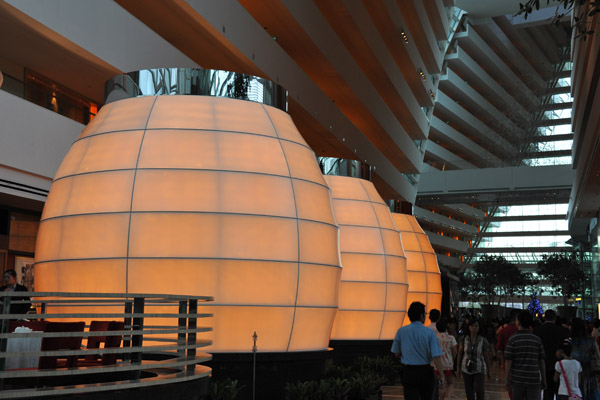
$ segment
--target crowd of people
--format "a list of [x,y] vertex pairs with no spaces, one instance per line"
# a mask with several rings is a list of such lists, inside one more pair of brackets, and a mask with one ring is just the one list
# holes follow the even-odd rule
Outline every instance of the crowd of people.
[[447,400],[460,397],[454,394],[455,379],[463,379],[467,400],[483,400],[485,396],[485,380],[490,378],[491,369],[495,363],[511,400],[548,400],[552,399],[563,400],[575,399],[592,400],[600,399],[598,380],[600,376],[600,319],[590,322],[577,318],[566,320],[558,317],[553,310],[547,310],[541,318],[534,318],[529,311],[513,310],[508,318],[488,321],[468,315],[459,323],[455,318],[441,317],[439,310],[429,310],[429,324],[425,322],[425,305],[416,301],[409,306],[408,314],[411,324],[398,329],[391,351],[400,358],[403,366],[402,379],[405,399]]

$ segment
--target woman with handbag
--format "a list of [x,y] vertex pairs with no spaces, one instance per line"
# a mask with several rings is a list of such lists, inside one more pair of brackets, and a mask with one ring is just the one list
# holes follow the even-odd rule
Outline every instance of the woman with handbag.
[[572,351],[571,356],[581,364],[582,369],[580,385],[583,400],[596,400],[598,393],[597,383],[595,373],[600,356],[598,348],[592,337],[588,335],[585,321],[578,318],[574,318],[571,325],[571,341]]
[[463,337],[459,345],[457,365],[457,374],[459,378],[462,373],[467,400],[484,400],[484,390],[485,374],[490,378],[490,371],[491,363],[489,355],[489,344],[487,340],[479,334],[479,322],[475,319],[471,319],[468,324],[469,333]]
[[571,344],[566,340],[557,351],[556,349],[556,357],[558,360],[555,365],[554,380],[556,382],[560,382],[558,393],[558,400],[575,400],[583,398],[579,385],[581,378],[582,367],[578,360],[571,359],[572,349]]

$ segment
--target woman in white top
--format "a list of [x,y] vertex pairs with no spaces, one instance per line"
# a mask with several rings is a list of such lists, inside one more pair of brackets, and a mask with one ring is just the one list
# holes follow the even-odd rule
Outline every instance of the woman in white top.
[[[457,340],[447,332],[448,323],[448,319],[444,317],[437,321],[436,325],[437,331],[437,336],[442,352],[441,360],[444,370],[444,374],[446,378],[446,385],[439,388],[439,400],[453,399],[454,381],[454,371],[453,373],[454,360],[457,354]],[[437,369],[434,373],[438,374]]]
[[565,379],[565,374],[572,395],[576,395],[582,398],[582,393],[579,386],[581,377],[582,368],[580,362],[571,358],[572,347],[569,341],[565,341],[562,345],[556,352],[556,356],[559,361],[556,362],[555,367],[554,381],[558,382],[560,378],[560,384],[558,392],[558,400],[568,400],[569,392]]

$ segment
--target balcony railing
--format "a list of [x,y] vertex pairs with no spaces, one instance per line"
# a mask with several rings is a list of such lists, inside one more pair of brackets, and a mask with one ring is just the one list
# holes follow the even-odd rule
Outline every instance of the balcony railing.
[[[209,354],[197,352],[197,349],[211,344],[209,340],[197,338],[197,333],[211,331],[211,328],[197,325],[197,319],[213,315],[198,313],[198,303],[212,301],[212,297],[145,294],[63,293],[42,292],[1,292],[0,297],[2,301],[0,319],[0,398],[22,398],[93,393],[108,397],[107,391],[144,388],[200,380],[209,376],[211,369],[199,364],[212,359]],[[30,309],[28,314],[14,314],[19,306]]]

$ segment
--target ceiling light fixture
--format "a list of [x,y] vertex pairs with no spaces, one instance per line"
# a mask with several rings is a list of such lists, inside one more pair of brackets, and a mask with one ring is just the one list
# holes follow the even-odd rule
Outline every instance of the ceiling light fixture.
[[408,38],[404,30],[401,30],[400,33],[404,42],[406,43],[404,44],[408,44],[409,42]]

